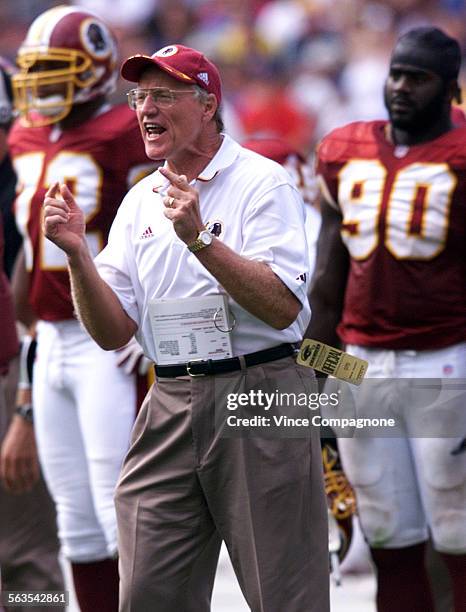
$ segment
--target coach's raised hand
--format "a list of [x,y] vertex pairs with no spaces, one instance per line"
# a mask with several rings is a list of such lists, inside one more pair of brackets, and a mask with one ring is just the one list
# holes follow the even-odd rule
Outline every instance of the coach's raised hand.
[[85,229],[85,221],[83,212],[77,205],[68,187],[64,184],[61,185],[57,182],[50,187],[45,196],[44,202],[43,231],[46,237],[57,245],[69,255],[76,253],[84,243]]
[[172,221],[174,229],[179,238],[187,244],[192,243],[196,238],[199,232],[205,228],[201,218],[199,203],[199,195],[197,190],[189,184],[186,176],[182,174],[180,175],[165,167],[160,167],[159,172],[170,181],[170,186],[167,191],[167,195],[164,199],[165,208],[164,215]]

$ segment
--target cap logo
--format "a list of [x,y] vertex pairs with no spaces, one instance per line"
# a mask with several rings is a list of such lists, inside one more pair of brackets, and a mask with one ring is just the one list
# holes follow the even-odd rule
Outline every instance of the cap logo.
[[202,72],[197,74],[197,78],[198,78],[203,81],[206,85],[209,85],[209,76],[207,72]]
[[175,55],[178,51],[178,47],[176,46],[171,45],[163,48],[157,51],[154,55],[154,56],[161,57],[169,57]]

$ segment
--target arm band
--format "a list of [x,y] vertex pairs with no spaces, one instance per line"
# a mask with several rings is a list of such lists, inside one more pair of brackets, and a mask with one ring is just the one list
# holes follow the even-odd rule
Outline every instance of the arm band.
[[22,339],[21,343],[18,388],[21,389],[28,389],[31,387],[33,375],[33,365],[36,353],[37,343],[35,339],[28,335],[25,335]]

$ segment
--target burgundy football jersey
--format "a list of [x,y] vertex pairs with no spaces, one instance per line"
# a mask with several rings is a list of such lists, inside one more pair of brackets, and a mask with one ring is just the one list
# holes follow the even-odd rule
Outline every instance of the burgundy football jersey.
[[10,132],[9,143],[13,163],[18,176],[18,193],[15,205],[16,222],[23,235],[27,269],[31,272],[29,298],[32,308],[40,319],[51,321],[69,319],[74,317],[65,255],[59,248],[43,236],[40,226],[44,196],[50,185],[57,181],[66,183],[86,215],[86,236],[91,251],[94,256],[105,246],[111,224],[121,201],[131,185],[155,167],[146,156],[142,139],[135,115],[127,106],[119,105],[99,114],[78,127],[61,132],[56,125],[29,129],[17,122]]
[[324,139],[318,150],[317,172],[324,180],[330,198],[339,208],[343,216],[341,233],[351,260],[342,318],[338,330],[342,340],[346,343],[393,349],[421,350],[441,348],[466,340],[466,127],[459,127],[430,142],[409,147],[392,144],[386,137],[387,123],[383,121],[354,123],[334,131]]

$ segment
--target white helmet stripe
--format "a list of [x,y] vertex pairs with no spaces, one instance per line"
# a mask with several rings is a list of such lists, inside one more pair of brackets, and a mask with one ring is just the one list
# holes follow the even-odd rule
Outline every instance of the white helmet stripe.
[[47,11],[36,18],[30,27],[24,42],[21,46],[35,46],[50,46],[50,38],[57,23],[62,17],[71,13],[81,12],[78,7],[58,6]]

